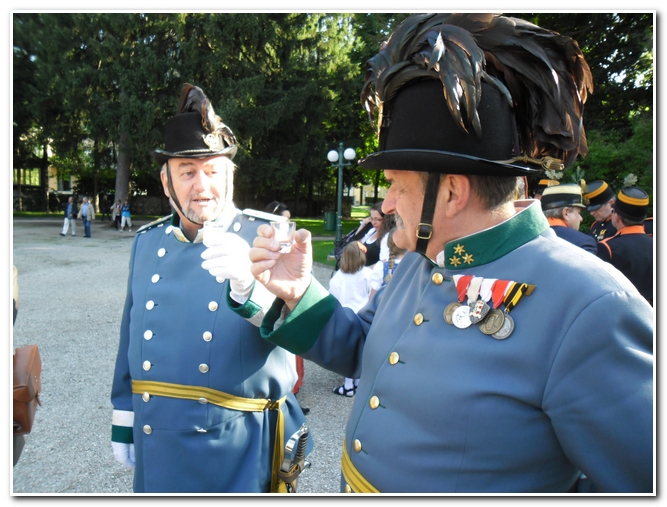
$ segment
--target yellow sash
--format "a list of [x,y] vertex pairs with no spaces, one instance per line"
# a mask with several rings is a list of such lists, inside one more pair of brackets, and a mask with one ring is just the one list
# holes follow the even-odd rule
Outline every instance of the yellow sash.
[[379,493],[381,492],[368,482],[354,466],[348,454],[345,440],[343,444],[342,465],[342,470],[345,481],[354,493]]
[[269,399],[253,399],[237,397],[217,390],[199,386],[192,386],[161,382],[132,380],[132,392],[139,395],[146,393],[152,396],[160,396],[183,399],[188,399],[197,401],[202,400],[226,408],[239,411],[260,412],[267,410],[278,410],[278,415],[275,436],[273,455],[271,492],[283,493],[287,492],[285,483],[279,480],[277,473],[281,466],[284,456],[283,444],[284,440],[284,418],[281,407],[287,397],[273,401]]

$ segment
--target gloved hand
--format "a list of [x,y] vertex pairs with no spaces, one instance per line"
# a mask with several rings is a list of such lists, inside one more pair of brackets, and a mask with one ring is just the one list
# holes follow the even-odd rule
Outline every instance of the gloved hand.
[[205,234],[203,242],[207,248],[201,255],[204,260],[201,266],[219,281],[230,279],[231,297],[243,305],[249,295],[254,282],[254,278],[250,271],[251,262],[249,258],[250,247],[247,242],[237,235],[232,233],[222,233],[208,240]]
[[126,444],[128,443],[112,442],[112,448],[114,457],[117,461],[124,466],[130,469],[135,469],[135,448],[134,443]]

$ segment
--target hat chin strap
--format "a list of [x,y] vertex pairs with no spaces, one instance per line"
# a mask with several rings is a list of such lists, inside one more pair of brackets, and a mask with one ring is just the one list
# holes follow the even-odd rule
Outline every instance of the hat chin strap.
[[416,234],[417,237],[416,252],[426,256],[426,251],[428,243],[432,235],[433,229],[433,221],[436,203],[439,189],[440,173],[429,173],[429,175],[426,186],[422,209],[421,220],[417,227]]
[[199,222],[189,219],[184,212],[174,190],[171,176],[170,161],[168,158],[167,163],[167,169],[168,189],[172,200],[174,205],[180,213],[181,216],[192,223],[196,225],[203,225],[203,222]]

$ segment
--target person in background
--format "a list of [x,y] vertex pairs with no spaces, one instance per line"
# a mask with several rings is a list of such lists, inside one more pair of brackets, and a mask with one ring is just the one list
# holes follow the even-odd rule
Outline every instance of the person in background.
[[600,258],[614,266],[628,278],[647,301],[653,306],[653,238],[645,232],[644,225],[649,203],[649,196],[646,191],[638,187],[626,187],[621,190],[612,206],[611,219],[612,224],[617,231],[615,235],[601,240],[597,245],[597,254]]
[[121,211],[121,223],[119,232],[123,232],[125,225],[127,224],[129,232],[132,231],[131,227],[132,227],[130,207],[129,203],[127,199],[125,199]]
[[561,185],[549,187],[544,190],[541,201],[541,206],[550,226],[559,237],[586,250],[594,255],[597,255],[597,245],[595,240],[590,236],[579,231],[579,227],[582,220],[581,209],[585,209],[582,198],[582,188],[576,184],[561,184]]
[[382,211],[396,216],[395,243],[408,250],[392,278],[357,314],[344,307],[310,275],[312,264],[311,233],[301,228],[289,252],[283,254],[270,226],[260,225],[250,255],[253,276],[277,297],[261,323],[262,337],[345,377],[360,377],[343,442],[341,491],[358,493],[551,494],[578,492],[583,473],[594,492],[655,493],[654,317],[652,308],[625,276],[593,255],[555,235],[536,199],[516,200],[519,177],[541,175],[546,168],[569,169],[588,150],[582,115],[588,94],[593,89],[592,73],[577,43],[569,37],[519,19],[477,12],[461,14],[417,14],[406,17],[366,65],[366,79],[361,94],[363,107],[377,123],[379,149],[357,163],[363,170],[383,170],[389,185]]
[[393,239],[393,235],[396,229],[392,229],[387,235],[388,254],[386,259],[379,262],[372,267],[371,286],[370,299],[381,288],[385,286],[393,276],[394,272],[407,250],[396,245]]
[[[372,205],[369,216],[363,220],[357,230],[357,234],[361,235],[362,231],[367,231],[357,240],[367,247],[366,258],[366,266],[370,267],[380,260],[380,251],[382,239],[391,227],[392,224],[384,225],[385,214],[382,210],[382,202],[378,202]],[[368,228],[369,223],[372,227]]]
[[534,199],[541,200],[544,190],[552,186],[559,185],[561,181],[550,179],[545,179],[547,178],[539,180],[534,192]]
[[91,237],[91,223],[95,217],[95,212],[93,204],[89,202],[87,197],[83,197],[83,201],[80,209],[78,213],[78,218],[83,220],[84,230],[85,234],[84,237],[89,238]]
[[62,236],[66,236],[69,227],[71,226],[71,232],[72,236],[76,236],[75,230],[75,226],[78,213],[77,212],[77,206],[72,196],[70,196],[67,203],[64,207],[64,211],[65,215],[64,221],[63,228],[60,234]]
[[[13,277],[13,323],[15,323],[19,305],[19,294],[18,271],[15,265],[12,265]],[[13,435],[13,466],[15,466],[19,460],[20,456],[25,445],[25,435]]]
[[612,208],[615,201],[615,194],[612,188],[603,180],[595,180],[587,184],[587,189],[583,196],[588,200],[587,211],[592,215],[595,220],[590,228],[589,234],[594,237],[597,242],[610,237],[616,234],[616,229],[611,222]]
[[[355,313],[365,306],[370,298],[372,269],[366,266],[366,246],[360,242],[353,242],[344,247],[341,259],[340,268],[332,277],[329,282],[329,291],[340,303],[344,307],[351,309]],[[351,397],[355,394],[359,379],[346,377],[343,385],[333,389],[334,394]]]
[[120,231],[121,220],[122,208],[122,204],[120,199],[118,199],[111,209],[112,213],[112,218],[116,231]]

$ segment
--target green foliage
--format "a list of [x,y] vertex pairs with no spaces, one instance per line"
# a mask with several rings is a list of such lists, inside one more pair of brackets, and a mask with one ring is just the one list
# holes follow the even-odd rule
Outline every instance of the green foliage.
[[[202,87],[225,122],[234,130],[239,142],[234,199],[241,208],[276,200],[308,203],[308,215],[316,216],[335,201],[337,173],[325,156],[341,142],[356,149],[357,160],[377,150],[377,135],[359,101],[366,61],[378,51],[381,43],[409,13],[13,13],[13,162],[15,168],[42,168],[43,147],[48,144],[52,151],[48,162],[64,174],[77,175],[86,192],[110,186],[109,179],[116,177],[116,188],[163,195],[151,151],[163,145],[164,121],[175,113],[182,84],[189,82]],[[615,188],[629,171],[639,175],[638,185],[652,190],[653,127],[649,119],[653,114],[653,14],[608,12],[513,14],[577,39],[593,71],[595,90],[586,104],[585,120],[591,155],[578,165],[588,180],[608,176]],[[363,171],[354,163],[343,171],[345,185],[373,184],[376,188],[385,184],[382,171]]]

